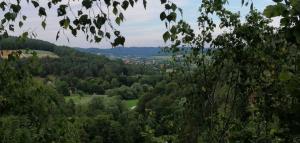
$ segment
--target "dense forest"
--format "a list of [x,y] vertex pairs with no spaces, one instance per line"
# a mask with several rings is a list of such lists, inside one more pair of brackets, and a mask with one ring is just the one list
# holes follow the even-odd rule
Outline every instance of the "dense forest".
[[[174,88],[170,81],[164,80],[160,72],[154,70],[150,67],[142,67],[143,65],[126,65],[120,60],[109,60],[108,58],[80,52],[68,47],[62,47],[42,41],[29,39],[25,42],[20,41],[16,38],[8,38],[0,41],[1,50],[16,50],[11,54],[16,56],[9,56],[8,59],[1,59],[1,130],[1,141],[6,142],[143,142],[146,138],[141,134],[145,126],[142,114],[126,107],[122,101],[127,100],[147,98],[137,107],[140,112],[145,112],[145,106],[152,106],[157,103],[148,103],[149,98],[154,98],[149,92],[153,90],[160,92],[154,95],[164,94],[165,85],[169,85],[168,92]],[[37,53],[33,50],[41,50],[50,51],[58,55],[60,58],[38,58]],[[67,97],[80,96],[84,97],[89,96],[93,99],[84,104],[78,104],[74,103],[73,99],[67,100]],[[18,58],[18,54],[20,49],[25,49],[33,55],[28,58]],[[172,104],[173,99],[166,98],[166,104]]]
[[[162,37],[166,44],[164,51],[171,55],[171,60],[168,67],[154,67],[150,65],[125,64],[120,60],[112,60],[105,57],[82,52],[70,47],[58,46],[44,41],[29,39],[35,33],[25,32],[18,37],[9,37],[9,33],[14,31],[14,27],[21,27],[26,20],[26,16],[21,11],[22,7],[19,0],[15,2],[0,1],[0,10],[5,14],[0,24],[0,42],[1,54],[9,53],[7,57],[1,56],[0,63],[0,140],[4,143],[37,142],[94,143],[296,143],[300,142],[300,74],[299,70],[300,58],[300,0],[275,0],[259,12],[255,7],[255,1],[249,0],[241,0],[241,6],[247,9],[246,17],[228,8],[229,0],[202,0],[199,7],[196,29],[183,19],[183,10],[170,0],[159,0],[164,9],[159,16],[161,21],[165,23],[166,29]],[[98,7],[96,14],[94,6],[102,2],[95,0],[84,0],[79,5],[83,8],[75,11],[70,4],[64,4],[62,0],[52,0],[47,3],[47,10],[40,2],[33,0],[28,0],[26,4],[34,6],[42,21],[41,26],[45,29],[48,8],[57,10],[57,16],[62,19],[57,23],[62,28],[57,31],[56,40],[62,32],[68,31],[75,37],[80,31],[85,35],[87,41],[99,43],[104,39],[108,40],[114,48],[125,43],[126,39],[113,25],[120,25],[124,20],[124,13],[129,7],[133,7],[140,1],[147,9],[147,0],[104,0],[102,4],[106,8]],[[279,19],[279,25],[275,27],[272,21],[275,17]],[[41,52],[55,56],[40,56]],[[222,33],[214,33],[219,29]],[[31,54],[24,57],[24,53]]]

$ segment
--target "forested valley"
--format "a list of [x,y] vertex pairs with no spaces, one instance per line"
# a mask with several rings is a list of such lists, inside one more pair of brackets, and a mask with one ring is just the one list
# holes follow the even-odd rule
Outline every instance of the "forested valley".
[[[146,65],[126,65],[120,60],[111,60],[105,57],[80,52],[68,47],[63,47],[39,40],[31,40],[29,39],[25,42],[20,41],[16,38],[8,38],[1,41],[2,52],[10,50],[12,51],[7,58],[2,57],[1,62],[1,125],[1,142],[118,142],[144,142],[149,138],[154,137],[154,130],[167,137],[173,135],[176,130],[172,131],[176,124],[174,119],[179,115],[173,115],[174,111],[180,113],[182,107],[178,105],[180,97],[176,97],[177,84],[163,75],[160,71],[155,70],[151,67]],[[58,57],[39,57],[39,51],[50,51]],[[21,52],[31,54],[32,56],[25,58],[19,55]],[[154,122],[149,124],[145,122]]]
[[[29,30],[15,36],[15,30],[25,25],[29,12],[23,9],[24,5],[30,5],[41,20],[40,26],[44,29],[48,27],[47,18],[51,16],[50,9],[59,18],[56,38],[84,35],[87,42],[100,43],[106,40],[113,47],[125,48],[126,36],[116,29],[125,21],[125,14],[128,9],[136,7],[140,2],[145,11],[149,6],[150,0],[82,0],[75,6],[63,0],[52,0],[45,3],[37,0],[23,0],[0,1],[0,143],[7,143],[300,143],[300,137],[300,57],[300,0],[271,0],[261,9],[256,8],[256,1],[248,0],[240,0],[243,14],[230,8],[230,0],[200,0],[198,12],[188,14],[197,15],[197,25],[190,25],[184,18],[184,10],[171,0],[160,0],[158,4],[164,7],[158,16],[166,29],[162,33],[162,39],[166,46],[162,50],[169,59],[163,65],[127,63],[117,58],[113,59],[81,50],[77,47],[59,46],[36,38],[36,34]],[[278,25],[273,24],[276,19]]]

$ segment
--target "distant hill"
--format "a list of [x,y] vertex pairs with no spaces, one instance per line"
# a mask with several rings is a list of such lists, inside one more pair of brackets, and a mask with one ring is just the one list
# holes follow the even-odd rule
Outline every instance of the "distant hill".
[[169,54],[164,52],[163,52],[161,48],[153,47],[124,47],[126,48],[120,47],[115,48],[108,49],[90,48],[86,49],[82,48],[77,48],[79,51],[91,53],[99,55],[104,55],[110,57],[120,57],[118,58],[127,57],[134,57],[147,58],[155,56],[164,56]]
[[39,58],[59,58],[59,56],[54,53],[49,51],[39,50],[0,50],[0,58],[2,58],[7,59],[9,55],[13,53],[14,52],[21,51],[20,57],[23,58],[27,58],[33,56],[33,54],[37,54],[35,55]]

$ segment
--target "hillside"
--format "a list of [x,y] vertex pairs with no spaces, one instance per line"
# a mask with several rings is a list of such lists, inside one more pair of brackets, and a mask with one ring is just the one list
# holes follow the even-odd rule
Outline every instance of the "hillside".
[[[17,38],[11,37],[11,38],[0,40],[0,45],[4,57],[13,51],[18,50],[22,52],[21,57],[30,57],[32,51],[36,51],[37,56],[41,58],[36,62],[37,69],[32,69],[31,72],[35,77],[40,77],[42,83],[51,83],[60,88],[59,92],[66,96],[73,95],[93,95],[91,94],[103,95],[108,90],[118,88],[122,85],[126,86],[130,86],[142,77],[140,75],[150,75],[156,72],[153,67],[145,67],[145,65],[134,65],[126,64],[121,60],[113,60],[101,55],[97,55],[85,52],[82,52],[70,47],[58,46],[45,41],[30,39],[24,42],[19,42]],[[23,62],[28,62],[31,60],[24,58]],[[44,57],[52,57],[50,58],[42,58]],[[138,97],[135,94],[134,97]]]
[[56,54],[50,51],[40,50],[0,50],[0,58],[4,58],[4,59],[8,58],[9,55],[15,52],[21,51],[19,52],[21,52],[20,57],[23,58],[27,58],[32,56],[36,54],[37,57],[40,58],[58,58],[60,57]]

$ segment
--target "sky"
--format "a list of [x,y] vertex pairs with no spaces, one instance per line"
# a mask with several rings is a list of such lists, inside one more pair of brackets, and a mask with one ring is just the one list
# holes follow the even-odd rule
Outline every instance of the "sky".
[[[124,14],[126,19],[127,20],[117,27],[126,38],[125,47],[157,47],[164,46],[164,43],[162,39],[162,33],[166,30],[163,22],[161,22],[159,16],[163,9],[160,3],[160,0],[148,0],[148,5],[146,11],[144,8],[141,1],[133,8],[130,7]],[[26,14],[28,18],[22,29],[18,29],[12,34],[16,35],[25,31],[32,31],[38,34],[37,39],[48,41],[54,43],[58,45],[65,45],[73,47],[90,48],[90,47],[99,48],[111,48],[110,42],[104,41],[100,43],[93,43],[87,42],[82,34],[76,37],[71,36],[71,34],[67,33],[56,41],[56,34],[59,28],[57,15],[55,10],[53,11],[48,11],[47,22],[47,26],[45,30],[41,27],[41,18],[37,15],[37,11],[32,7],[34,6],[24,4],[22,8],[22,13]],[[171,0],[183,9],[183,19],[189,23],[194,29],[197,29],[197,17],[199,13],[198,9],[202,0]],[[228,8],[234,11],[240,12],[242,16],[245,16],[250,9],[241,6],[241,0],[229,0]],[[266,5],[272,4],[272,0],[253,0],[254,4],[254,7],[261,11],[266,7]],[[75,7],[80,6],[80,0],[76,1],[71,3]],[[222,30],[216,30],[215,33],[222,33]],[[277,21],[275,19],[274,24],[276,25]],[[69,43],[66,37],[69,37]],[[0,13],[0,17],[4,15]]]

